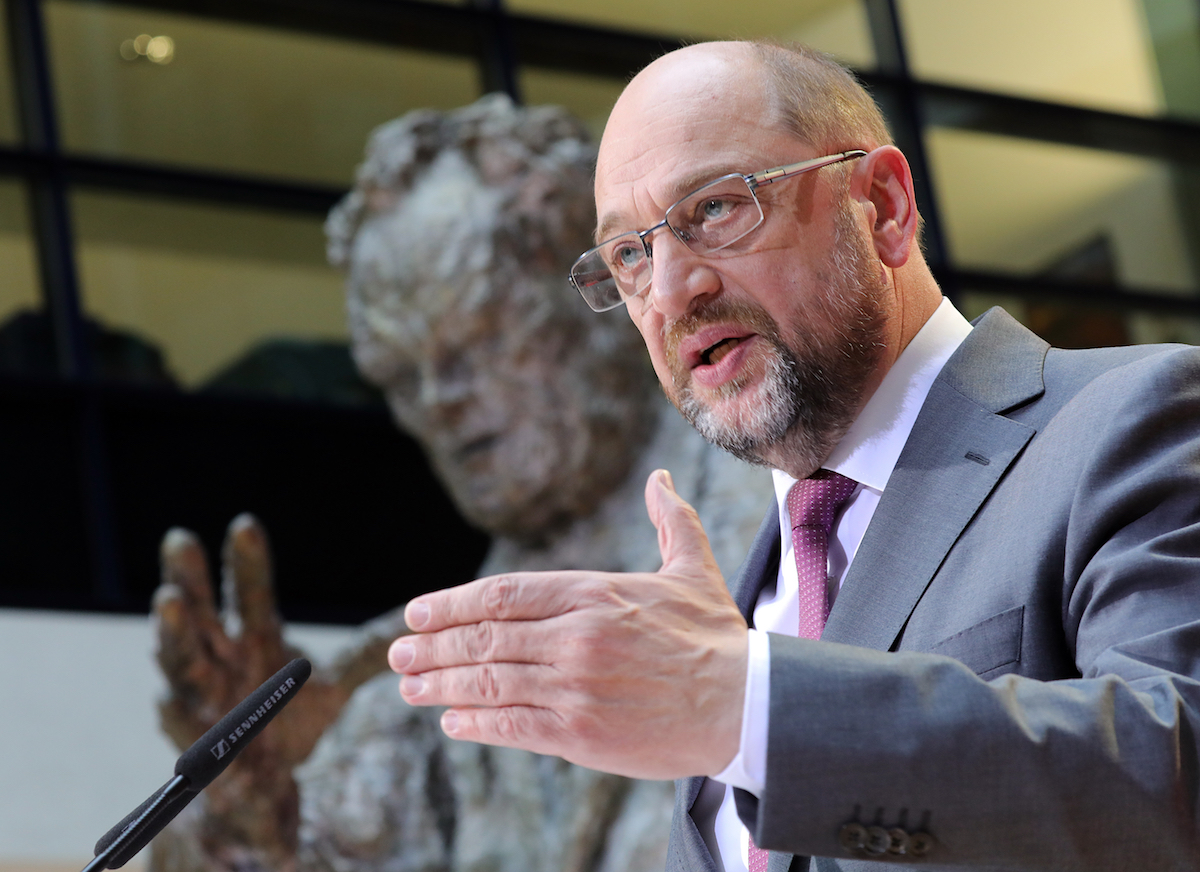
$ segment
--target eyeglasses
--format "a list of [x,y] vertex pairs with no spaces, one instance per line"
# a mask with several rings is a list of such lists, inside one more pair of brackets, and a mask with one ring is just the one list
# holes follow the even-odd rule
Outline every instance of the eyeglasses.
[[652,275],[652,252],[649,236],[664,226],[691,251],[704,256],[714,255],[741,240],[763,223],[764,213],[755,192],[759,186],[867,155],[865,150],[853,150],[768,169],[751,174],[732,173],[719,178],[690,193],[668,208],[662,221],[643,231],[630,231],[611,238],[581,255],[570,269],[570,281],[593,310],[600,312],[612,309],[643,293],[649,286]]

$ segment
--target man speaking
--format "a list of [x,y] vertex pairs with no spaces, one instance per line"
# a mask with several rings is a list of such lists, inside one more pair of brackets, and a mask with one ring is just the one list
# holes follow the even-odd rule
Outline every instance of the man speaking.
[[595,310],[624,306],[641,333],[665,392],[702,434],[731,453],[773,468],[777,495],[738,578],[726,587],[693,510],[676,495],[665,470],[650,477],[645,497],[664,561],[658,574],[514,573],[419,597],[408,605],[405,618],[417,634],[394,642],[389,655],[408,703],[449,706],[441,725],[454,738],[524,748],[599,769],[641,778],[680,778],[668,865],[672,870],[861,869],[888,863],[991,869],[1167,870],[1200,869],[1200,352],[1182,346],[1073,351],[1054,350],[997,309],[971,326],[943,298],[922,256],[911,174],[868,94],[837,64],[806,50],[745,43],[709,43],[678,50],[652,63],[630,83],[614,108],[601,143],[596,176],[597,242],[572,268],[572,281]]

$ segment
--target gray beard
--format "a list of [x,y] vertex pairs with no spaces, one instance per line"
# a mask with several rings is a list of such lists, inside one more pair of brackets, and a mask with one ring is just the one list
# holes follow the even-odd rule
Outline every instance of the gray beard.
[[[706,440],[745,461],[759,465],[767,465],[761,454],[762,446],[776,444],[783,440],[799,419],[801,412],[798,399],[801,389],[795,356],[777,340],[773,344],[775,352],[768,360],[762,387],[762,401],[733,423],[721,421],[713,410],[696,398],[689,385],[677,391],[676,405],[683,416]],[[734,384],[733,390],[740,390],[742,386]]]
[[752,464],[766,466],[783,466],[807,474],[817,470],[852,423],[858,409],[861,392],[841,378],[843,373],[831,372],[821,360],[799,360],[789,347],[772,336],[770,340],[773,348],[760,386],[761,400],[735,421],[721,420],[714,410],[697,399],[688,386],[678,392],[677,408],[707,441]]

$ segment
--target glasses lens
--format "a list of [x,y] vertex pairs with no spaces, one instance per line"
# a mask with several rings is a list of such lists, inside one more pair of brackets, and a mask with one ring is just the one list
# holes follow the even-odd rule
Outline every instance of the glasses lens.
[[611,239],[580,257],[572,268],[571,275],[572,282],[595,311],[604,311],[618,306],[630,296],[634,296],[644,288],[649,278],[650,268],[640,237],[635,233],[628,233]]
[[596,250],[599,256],[607,266],[617,283],[627,296],[636,294],[640,290],[642,274],[649,268],[642,240],[638,234],[630,232],[619,236],[602,243]]
[[709,253],[729,246],[749,233],[763,222],[763,212],[754,194],[744,179],[736,174],[718,179],[694,192],[671,207],[666,216],[668,225],[681,241],[696,253]]
[[597,312],[605,311],[621,304],[623,299],[610,271],[595,254],[590,252],[585,255],[573,266],[570,274],[571,282],[581,294],[590,307]]

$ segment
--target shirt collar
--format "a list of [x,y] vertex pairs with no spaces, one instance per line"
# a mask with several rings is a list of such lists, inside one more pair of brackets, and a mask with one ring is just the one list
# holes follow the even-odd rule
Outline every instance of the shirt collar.
[[[972,329],[970,324],[946,298],[899,356],[857,418],[826,460],[822,467],[847,476],[880,493],[884,489],[935,379],[947,361]],[[772,470],[778,503],[782,506],[795,479],[781,470]]]

